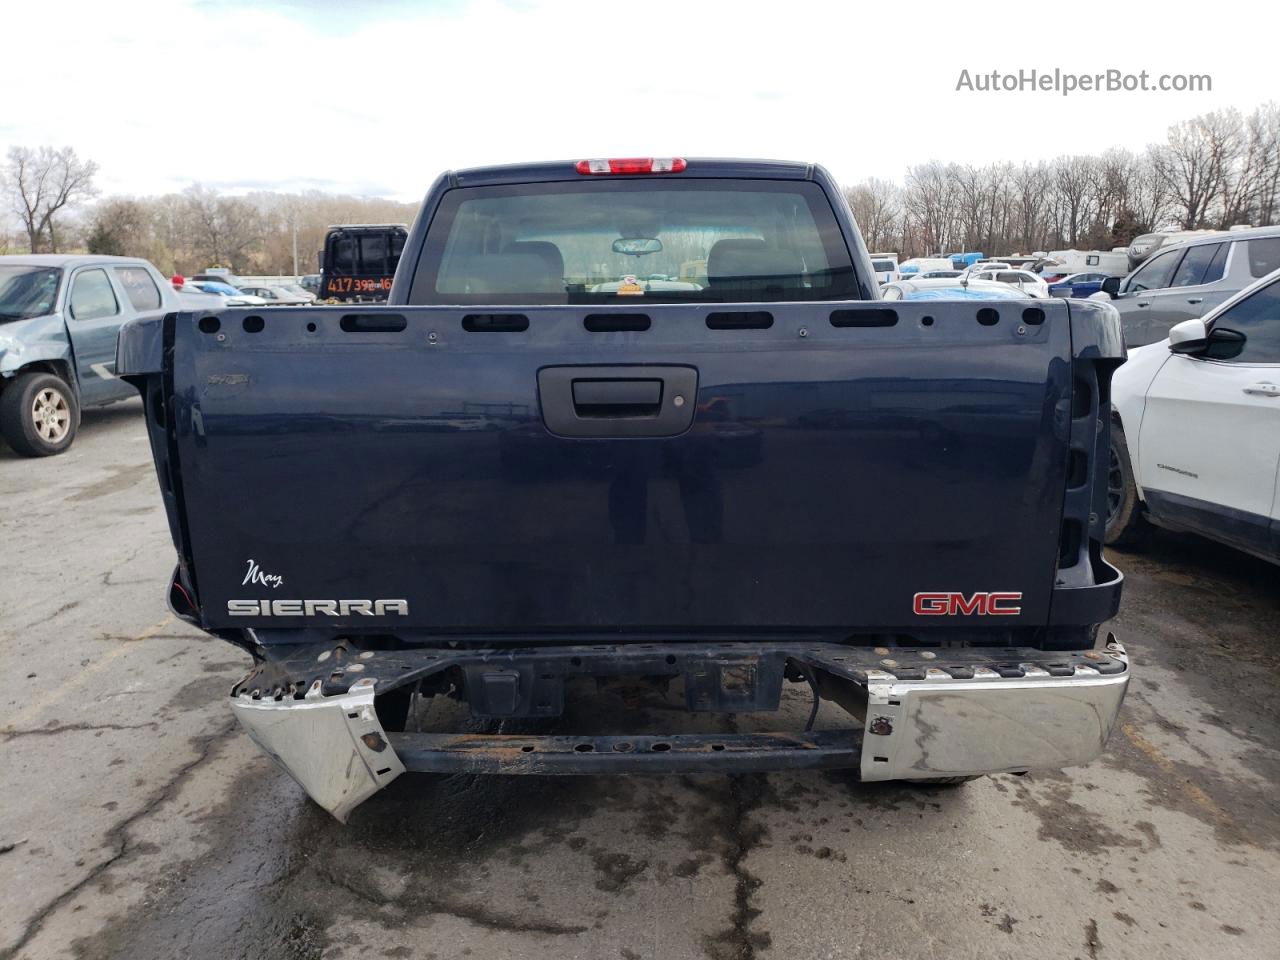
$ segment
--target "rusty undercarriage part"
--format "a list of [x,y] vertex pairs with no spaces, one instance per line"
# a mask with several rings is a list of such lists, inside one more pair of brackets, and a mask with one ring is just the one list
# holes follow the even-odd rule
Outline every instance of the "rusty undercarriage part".
[[[498,648],[362,649],[352,640],[320,645],[259,647],[263,659],[232,691],[232,707],[255,741],[284,767],[319,804],[340,819],[403,771],[570,774],[616,773],[753,772],[784,769],[855,768],[863,780],[922,779],[1059,767],[1087,762],[1101,751],[1118,712],[1129,677],[1126,652],[1110,635],[1103,649],[1069,652],[1016,648],[895,648],[800,642],[652,643]],[[474,716],[490,718],[557,717],[564,711],[566,680],[620,676],[682,680],[688,710],[730,713],[776,711],[785,679],[809,683],[818,694],[854,715],[861,729],[781,733],[594,736],[531,736],[389,732],[385,704],[396,703],[399,718],[424,690],[464,699]]]
[[700,734],[581,737],[414,733],[390,734],[391,744],[407,770],[423,772],[562,775],[597,774],[747,773],[793,769],[846,768],[858,766],[861,738],[860,731],[843,730],[814,733]]

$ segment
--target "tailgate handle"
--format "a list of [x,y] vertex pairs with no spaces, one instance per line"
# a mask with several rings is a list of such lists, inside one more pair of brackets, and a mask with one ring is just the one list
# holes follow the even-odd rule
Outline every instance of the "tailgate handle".
[[544,423],[551,432],[562,436],[611,438],[676,436],[687,430],[692,422],[697,398],[697,371],[695,367],[668,365],[549,366],[538,371],[538,392]]
[[579,379],[573,381],[572,389],[575,411],[579,417],[602,416],[655,416],[659,413],[662,397],[662,379],[632,380],[623,379],[593,380]]

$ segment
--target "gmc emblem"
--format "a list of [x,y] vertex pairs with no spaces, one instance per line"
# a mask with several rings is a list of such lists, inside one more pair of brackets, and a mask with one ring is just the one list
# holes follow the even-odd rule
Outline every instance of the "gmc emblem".
[[961,615],[996,616],[1017,615],[1021,613],[1022,592],[976,592],[968,596],[960,592],[917,592],[913,599],[913,612],[920,616],[950,616]]

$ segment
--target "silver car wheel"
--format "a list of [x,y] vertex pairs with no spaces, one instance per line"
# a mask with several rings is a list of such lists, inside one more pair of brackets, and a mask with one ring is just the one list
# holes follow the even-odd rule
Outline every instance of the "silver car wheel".
[[32,423],[37,434],[47,443],[56,444],[65,439],[71,427],[71,413],[67,397],[60,391],[51,387],[45,387],[37,392],[32,402]]

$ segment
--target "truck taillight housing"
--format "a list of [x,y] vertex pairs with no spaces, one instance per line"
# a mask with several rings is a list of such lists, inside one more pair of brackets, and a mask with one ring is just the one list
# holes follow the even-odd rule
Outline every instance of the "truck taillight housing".
[[584,175],[628,175],[678,173],[684,171],[688,165],[684,158],[606,158],[581,160],[576,163],[577,173]]

